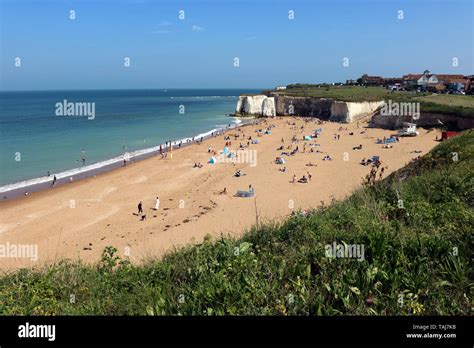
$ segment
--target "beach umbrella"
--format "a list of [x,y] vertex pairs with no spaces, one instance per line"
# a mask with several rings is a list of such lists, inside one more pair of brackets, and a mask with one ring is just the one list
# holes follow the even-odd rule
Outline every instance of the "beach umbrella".
[[283,159],[285,158],[279,157],[277,157],[275,161],[277,165],[278,164],[283,164],[287,162]]
[[215,157],[214,156],[210,157],[209,161],[208,162],[208,163],[213,164],[215,164],[217,161]]

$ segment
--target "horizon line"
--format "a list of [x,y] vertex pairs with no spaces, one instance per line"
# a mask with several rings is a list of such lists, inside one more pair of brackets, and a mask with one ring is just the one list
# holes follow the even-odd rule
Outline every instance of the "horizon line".
[[209,87],[196,87],[192,88],[186,87],[175,87],[171,88],[110,88],[72,89],[30,89],[32,90],[26,89],[12,89],[8,90],[0,89],[0,93],[7,92],[44,92],[67,91],[110,91],[112,90],[117,91],[127,91],[134,90],[138,91],[149,90],[208,90],[212,89],[221,90],[244,89],[267,90],[268,87],[263,88],[261,87]]

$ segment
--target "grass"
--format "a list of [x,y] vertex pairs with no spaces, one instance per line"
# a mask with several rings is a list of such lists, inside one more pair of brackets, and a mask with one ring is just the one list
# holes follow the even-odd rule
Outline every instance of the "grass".
[[[107,247],[99,264],[92,265],[63,261],[53,266],[36,270],[23,269],[3,276],[0,280],[0,313],[4,315],[224,315],[472,315],[473,266],[471,258],[473,250],[472,233],[474,222],[473,206],[474,130],[440,144],[427,155],[383,180],[370,181],[345,200],[321,207],[307,215],[291,217],[281,225],[267,224],[254,229],[238,240],[224,238],[214,241],[207,239],[202,244],[188,247],[168,254],[163,259],[136,266],[117,256],[114,247]],[[365,257],[363,261],[325,257],[325,245],[334,242],[365,245]]]
[[442,105],[459,106],[461,107],[474,108],[474,96],[463,95],[441,94],[434,94],[426,96],[415,98],[417,100],[429,102]]
[[311,85],[301,85],[289,85],[286,90],[280,91],[278,94],[290,96],[299,96],[323,98],[330,98],[342,101],[352,102],[369,101],[378,101],[382,100],[388,96],[390,92],[383,88],[379,87],[367,87],[367,88],[356,86],[324,86],[318,87]]

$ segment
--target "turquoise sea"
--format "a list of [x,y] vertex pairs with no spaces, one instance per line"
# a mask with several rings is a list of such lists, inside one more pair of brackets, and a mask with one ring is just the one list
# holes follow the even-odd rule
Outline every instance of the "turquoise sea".
[[[154,147],[167,141],[193,137],[239,121],[227,115],[234,113],[238,96],[243,93],[257,93],[262,90],[244,89],[159,89],[153,90],[50,91],[20,92],[0,92],[0,186],[46,176],[49,170],[51,175],[72,169],[93,165],[100,166],[102,162],[135,151]],[[57,115],[58,103],[64,104],[64,100],[70,103],[94,103],[95,115],[93,119],[84,115]]]

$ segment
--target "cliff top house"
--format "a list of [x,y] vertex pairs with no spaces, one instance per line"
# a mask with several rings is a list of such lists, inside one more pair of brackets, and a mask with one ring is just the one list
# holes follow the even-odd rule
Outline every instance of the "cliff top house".
[[390,85],[402,84],[404,82],[403,79],[404,78],[397,78],[394,77],[390,78],[383,78],[383,84],[387,86]]
[[422,74],[406,74],[408,75],[403,75],[402,78],[404,82],[416,82],[424,75]]
[[431,74],[429,70],[425,70],[423,74],[411,74],[403,75],[402,78],[406,86],[419,86],[425,89],[433,89],[439,91],[443,90],[442,86],[446,87],[450,84],[459,83],[463,85],[465,90],[468,90],[470,86],[470,80],[463,75],[457,74]]
[[382,77],[378,76],[370,76],[366,74],[363,74],[358,80],[359,83],[363,85],[372,86],[378,86],[383,85],[384,81],[384,80]]
[[404,75],[400,78],[396,77],[386,78],[379,76],[371,76],[367,74],[363,75],[355,81],[353,80],[347,80],[345,85],[351,85],[356,84],[368,86],[401,86],[409,89],[413,89],[418,87],[424,90],[431,89],[429,90],[441,92],[450,85],[462,85],[464,90],[467,91],[474,85],[474,75],[466,76],[459,74],[432,74],[429,70],[425,70],[422,74],[412,74],[412,73]]

